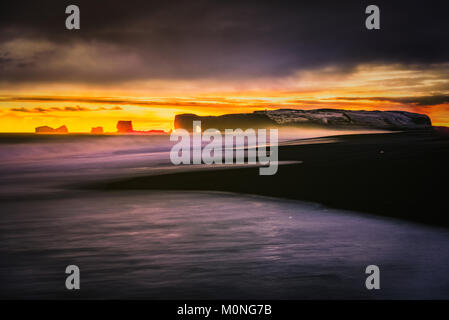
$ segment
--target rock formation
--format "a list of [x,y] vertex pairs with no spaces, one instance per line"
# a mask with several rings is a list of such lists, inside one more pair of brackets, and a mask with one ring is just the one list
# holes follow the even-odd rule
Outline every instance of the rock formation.
[[192,130],[193,121],[200,120],[202,130],[213,128],[221,131],[226,129],[239,128],[243,129],[250,128],[257,128],[276,127],[277,123],[265,114],[259,114],[253,113],[251,114],[230,114],[219,116],[199,116],[195,114],[184,114],[176,115],[174,123],[175,129],[179,128],[183,128],[191,132]]
[[257,128],[284,127],[288,126],[301,127],[308,127],[313,126],[339,128],[364,128],[394,130],[413,130],[430,129],[432,126],[430,118],[426,115],[402,111],[368,111],[329,109],[299,110],[297,109],[280,109],[268,111],[256,111],[252,113],[242,114],[231,114],[219,116],[200,116],[193,114],[184,114],[176,115],[174,124],[176,128],[183,128],[192,132],[192,120],[201,120],[201,126],[203,130],[210,128],[221,130],[228,128],[231,129],[239,128],[243,129],[250,128]]
[[118,121],[117,126],[117,132],[120,133],[124,133],[143,134],[166,134],[164,130],[134,130],[133,128],[132,121]]
[[103,127],[99,126],[100,127],[92,127],[90,133],[93,134],[103,134],[104,130],[103,132]]
[[133,131],[132,121],[118,121],[117,126],[116,124],[117,132],[120,133],[132,133]]
[[35,129],[35,133],[68,133],[68,130],[66,126],[64,125],[61,126],[55,129],[51,127],[47,126],[43,126],[37,127]]

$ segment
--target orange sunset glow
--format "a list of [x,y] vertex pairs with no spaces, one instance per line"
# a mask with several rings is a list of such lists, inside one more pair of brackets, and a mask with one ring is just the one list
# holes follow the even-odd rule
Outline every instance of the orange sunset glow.
[[[117,314],[120,302],[138,300],[150,317],[183,319],[288,318],[302,313],[303,301],[332,302],[332,311],[339,311],[338,301],[345,301],[344,311],[347,315],[346,301],[449,300],[449,216],[447,212],[447,190],[449,154],[449,1],[363,0],[340,1],[118,0],[36,1],[0,1],[0,297],[18,313],[15,301],[81,301],[69,311],[78,311],[87,300],[113,302],[113,308],[99,306],[102,317],[107,309]],[[123,313],[137,310],[134,302]],[[313,302],[313,313],[321,312]]]
[[56,84],[23,85],[0,90],[0,127],[2,132],[33,132],[35,127],[45,125],[56,127],[65,124],[71,132],[89,132],[91,127],[102,126],[106,132],[116,132],[115,126],[118,120],[132,120],[137,130],[161,129],[168,131],[173,128],[173,118],[178,113],[195,113],[199,115],[216,115],[228,113],[251,112],[255,110],[286,108],[311,109],[318,108],[340,108],[356,110],[402,110],[423,113],[430,116],[434,125],[449,125],[449,103],[433,102],[432,97],[437,98],[444,93],[441,88],[449,83],[445,76],[449,66],[445,64],[424,71],[398,65],[362,65],[349,72],[342,72],[335,68],[329,67],[319,70],[299,72],[289,77],[242,80],[192,80],[188,81],[176,80],[156,80],[104,85]]

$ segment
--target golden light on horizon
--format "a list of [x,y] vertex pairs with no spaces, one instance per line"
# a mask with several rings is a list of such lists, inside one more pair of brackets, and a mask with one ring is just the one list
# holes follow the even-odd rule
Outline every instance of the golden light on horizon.
[[349,73],[342,73],[330,67],[314,71],[306,71],[284,78],[265,78],[249,80],[192,80],[188,81],[174,80],[160,80],[98,85],[66,84],[49,83],[51,84],[22,85],[12,88],[3,86],[0,92],[0,132],[34,132],[34,127],[46,125],[54,127],[66,125],[70,132],[89,132],[92,127],[102,126],[105,132],[115,132],[117,120],[131,119],[136,130],[162,129],[167,131],[173,128],[174,115],[182,113],[195,113],[199,115],[216,115],[269,109],[288,108],[310,109],[315,108],[329,108],[377,110],[400,110],[424,113],[430,116],[435,125],[449,125],[449,103],[429,105],[406,102],[414,97],[431,96],[435,94],[448,94],[440,90],[443,84],[447,84],[446,73],[449,67],[445,64],[429,70],[423,70],[397,65],[362,65]]

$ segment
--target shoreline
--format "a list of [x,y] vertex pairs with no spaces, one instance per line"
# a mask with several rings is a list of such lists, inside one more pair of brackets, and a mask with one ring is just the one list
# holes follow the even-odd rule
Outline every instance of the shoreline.
[[192,171],[121,179],[95,183],[87,186],[88,189],[111,190],[174,190],[225,191],[244,194],[251,194],[319,203],[328,207],[402,219],[442,227],[449,227],[449,216],[443,208],[447,207],[447,198],[445,184],[449,177],[449,139],[437,135],[432,132],[396,132],[390,133],[332,136],[338,140],[331,143],[317,144],[279,145],[279,161],[302,161],[302,163],[286,164],[279,167],[277,174],[270,176],[259,176],[256,167],[219,170]]

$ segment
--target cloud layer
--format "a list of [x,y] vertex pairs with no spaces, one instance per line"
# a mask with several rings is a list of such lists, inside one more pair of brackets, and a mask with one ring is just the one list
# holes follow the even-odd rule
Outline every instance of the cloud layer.
[[23,107],[17,108],[10,108],[10,111],[16,112],[33,113],[37,113],[58,112],[67,112],[88,111],[106,111],[124,110],[120,107],[116,107],[108,108],[103,107],[95,108],[95,109],[77,106],[73,107],[59,107],[41,108],[43,107],[27,108]]
[[291,75],[300,70],[311,70],[331,65],[348,72],[358,65],[365,63],[394,63],[423,65],[448,62],[449,43],[446,39],[449,26],[447,1],[424,2],[396,1],[375,1],[381,9],[381,31],[367,31],[364,26],[365,8],[370,1],[296,1],[292,3],[277,1],[147,1],[111,1],[107,3],[83,0],[77,1],[81,11],[81,30],[65,30],[65,8],[70,1],[28,1],[2,2],[0,9],[0,82],[8,83],[61,81],[66,82],[99,83],[121,82],[146,79],[248,79],[262,77],[283,77]]

